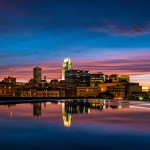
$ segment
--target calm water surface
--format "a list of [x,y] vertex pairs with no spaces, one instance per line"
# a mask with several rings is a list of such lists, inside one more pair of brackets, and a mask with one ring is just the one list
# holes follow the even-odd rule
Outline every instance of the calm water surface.
[[83,100],[81,101],[77,100],[71,101],[73,100],[63,101],[65,100],[54,102],[36,103],[18,104],[14,104],[0,105],[0,150],[44,150],[48,149],[73,150],[107,150],[111,149],[120,150],[150,150],[150,103],[146,102],[127,102],[99,100],[95,99],[96,100]]

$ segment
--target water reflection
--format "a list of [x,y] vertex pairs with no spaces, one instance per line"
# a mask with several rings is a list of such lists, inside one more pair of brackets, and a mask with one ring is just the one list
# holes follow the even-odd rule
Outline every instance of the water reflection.
[[76,114],[89,113],[90,111],[90,103],[79,102],[75,101],[64,101],[66,102],[62,102],[62,110],[64,125],[66,127],[70,127],[71,125],[72,118],[72,114]]
[[[67,100],[55,101],[40,103],[12,104],[4,105],[0,105],[0,147],[7,147],[4,149],[22,149],[20,150],[34,149],[38,150],[45,149],[67,149],[80,150],[87,149],[85,150],[98,149],[109,149],[124,150],[128,149],[137,150],[150,150],[145,148],[149,147],[150,129],[149,127],[150,123],[149,115],[150,111],[150,103],[142,102],[134,102],[102,100],[98,99],[94,99],[92,100]],[[38,142],[40,136],[40,142]]]
[[[83,114],[89,114],[91,113],[91,109],[96,109],[102,111],[102,110],[113,109],[118,109],[129,108],[129,105],[130,103],[126,101],[116,101],[106,100],[94,99],[92,100],[70,100],[49,102],[39,103],[31,103],[31,105],[33,109],[33,116],[39,118],[43,117],[42,116],[42,111],[44,111],[47,107],[47,105],[60,105],[62,110],[62,115],[63,123],[65,127],[71,127],[73,116],[74,114],[78,115]],[[16,105],[20,105],[18,104],[8,104],[4,106],[7,106],[9,110],[10,108],[14,107],[14,109]],[[13,117],[13,110],[10,111],[10,116]]]
[[84,113],[90,114],[91,111],[89,110],[92,108],[100,110],[110,109],[108,108],[117,109],[128,108],[129,106],[129,102],[117,101],[99,100],[83,101],[73,101],[71,100],[69,101],[62,102],[62,110],[64,126],[66,127],[70,127],[71,125],[72,119],[72,115],[75,114],[86,114]]
[[33,106],[33,116],[40,117],[42,114],[42,103],[34,103]]

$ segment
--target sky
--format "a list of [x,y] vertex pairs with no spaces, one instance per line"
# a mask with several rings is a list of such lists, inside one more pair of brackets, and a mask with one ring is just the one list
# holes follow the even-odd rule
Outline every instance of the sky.
[[88,70],[93,73],[100,72],[107,74],[130,74],[132,82],[139,82],[141,85],[150,87],[150,17],[150,0],[128,0],[124,1],[120,0],[20,0],[0,0],[0,80],[7,76],[11,76],[16,77],[18,81],[28,82],[32,77],[33,68],[37,66],[42,67],[42,77],[47,76],[47,80],[54,79],[61,79],[61,72],[63,60],[64,58],[69,57],[73,59],[73,69],[83,69]]

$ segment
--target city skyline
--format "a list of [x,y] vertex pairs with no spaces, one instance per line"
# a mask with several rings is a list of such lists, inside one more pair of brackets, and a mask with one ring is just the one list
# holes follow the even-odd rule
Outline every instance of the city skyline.
[[149,26],[150,28],[149,6],[150,2],[147,0],[137,0],[136,3],[130,0],[124,1],[114,0],[113,2],[110,0],[103,1],[97,0],[92,1],[88,0],[71,0],[73,1],[65,0],[42,0],[23,0],[21,1],[1,0],[0,5],[0,17],[1,21],[0,26],[0,34],[1,32],[0,40],[0,77],[1,81],[4,77],[11,76],[16,77],[18,81],[28,82],[32,77],[32,68],[38,66],[42,68],[43,76],[47,76],[48,79],[61,79],[62,63],[64,58],[69,57],[73,59],[73,65],[74,69],[78,69],[89,70],[91,73],[102,72],[106,74],[125,74],[130,75],[132,82],[139,82],[141,85],[150,87],[150,42],[149,44],[150,33]]
[[150,121],[149,117],[150,111],[150,0],[0,0],[0,123],[0,150],[45,150],[49,149],[60,150],[96,150],[103,149],[108,150],[112,149],[119,150],[149,150],[150,126]]
[[[26,76],[24,79],[26,79],[22,81],[21,79],[20,81],[16,78],[17,77],[13,75],[13,70],[11,70],[10,74],[3,76],[4,77],[0,80],[3,80],[5,76],[6,77],[15,77],[17,80],[17,82],[22,82],[26,83],[24,82],[28,82],[32,79],[35,79],[35,74],[34,72],[36,71],[34,71],[37,67],[37,69],[41,69],[43,71],[40,71],[40,75],[38,75],[38,78],[42,79],[40,80],[45,80],[45,78],[49,80],[46,81],[50,81],[54,79],[62,80],[62,76],[64,79],[63,71],[64,73],[64,62],[69,60],[70,62],[71,60],[71,68],[69,69],[74,69],[76,68],[72,67],[73,63],[72,64],[72,59],[70,58],[65,58],[62,64],[61,72],[59,76],[61,78],[55,78],[56,76],[55,77],[50,79],[50,78],[47,78],[46,73],[44,72],[42,67],[37,66],[31,69],[31,74],[29,79],[28,81]],[[139,83],[139,79],[137,78],[138,79],[134,81],[132,77],[133,76],[129,74],[125,74],[124,75],[129,75],[131,79],[131,82],[135,82],[135,81]],[[120,72],[118,74],[115,72],[110,72],[106,75],[111,75],[115,74],[117,75],[121,75],[121,73],[122,73],[123,76],[123,74],[122,72]],[[97,70],[97,72],[91,72],[90,70],[86,70],[90,72],[88,73],[102,73],[106,74],[105,73],[100,71],[101,70]],[[148,86],[150,89],[149,83],[146,84],[148,85],[144,84],[146,85],[140,83],[140,85],[145,86]],[[48,77],[51,75],[49,74],[48,74]],[[76,69],[78,69],[77,67]],[[83,67],[82,69],[84,69]]]

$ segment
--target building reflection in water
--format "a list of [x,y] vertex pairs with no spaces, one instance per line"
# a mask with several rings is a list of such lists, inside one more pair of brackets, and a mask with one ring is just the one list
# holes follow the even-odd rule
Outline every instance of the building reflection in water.
[[[42,113],[42,103],[44,107],[43,109],[45,109],[48,104],[55,104],[62,105],[62,107],[63,123],[65,127],[71,127],[72,120],[73,116],[73,114],[90,114],[92,109],[102,110],[109,109],[116,109],[129,108],[130,104],[130,102],[128,101],[122,101],[108,100],[95,99],[91,100],[73,100],[57,101],[41,103],[33,103],[33,116],[40,117],[41,117]],[[16,106],[16,104],[5,104],[5,106],[9,108]],[[13,110],[11,110],[9,115],[11,116],[9,117],[13,117]]]
[[[95,99],[91,100],[69,100],[61,101],[57,102],[57,101],[52,102],[38,103],[33,103],[33,116],[40,117],[42,114],[42,103],[45,109],[47,107],[45,106],[52,103],[55,104],[62,105],[62,109],[63,121],[65,127],[71,127],[72,120],[73,116],[73,114],[89,114],[91,113],[91,109],[97,109],[103,111],[101,110],[110,109],[116,109],[129,108],[130,102],[126,101],[122,101],[106,100]],[[6,107],[10,108],[16,105],[17,104],[7,104]],[[10,113],[10,117],[14,116],[13,115],[13,111],[11,109]]]
[[39,117],[43,114],[41,112],[42,110],[41,106],[42,107],[41,105],[43,104],[39,103],[34,103],[33,106],[33,116]]
[[105,100],[93,99],[95,100],[87,101],[76,101],[74,100],[70,101],[66,101],[62,102],[62,110],[64,126],[66,127],[70,127],[71,125],[72,119],[72,115],[75,114],[81,114],[86,113],[90,114],[91,111],[90,110],[91,108],[94,109],[104,110],[109,108],[112,109],[117,109],[128,108],[129,106],[129,102],[123,101],[117,101]]
[[13,111],[9,108],[14,107],[17,105],[15,104],[4,104],[4,106],[9,107],[7,108],[11,110],[10,113],[10,117],[13,117]]
[[72,118],[72,114],[77,114],[90,113],[90,110],[89,103],[73,101],[66,101],[62,103],[62,109],[63,119],[64,125],[65,127],[69,127],[71,126]]
[[129,106],[129,102],[125,101],[121,101],[107,100],[97,100],[93,99],[95,100],[90,101],[90,106],[91,108],[95,108],[100,110],[109,109],[107,108],[115,109],[128,108]]

